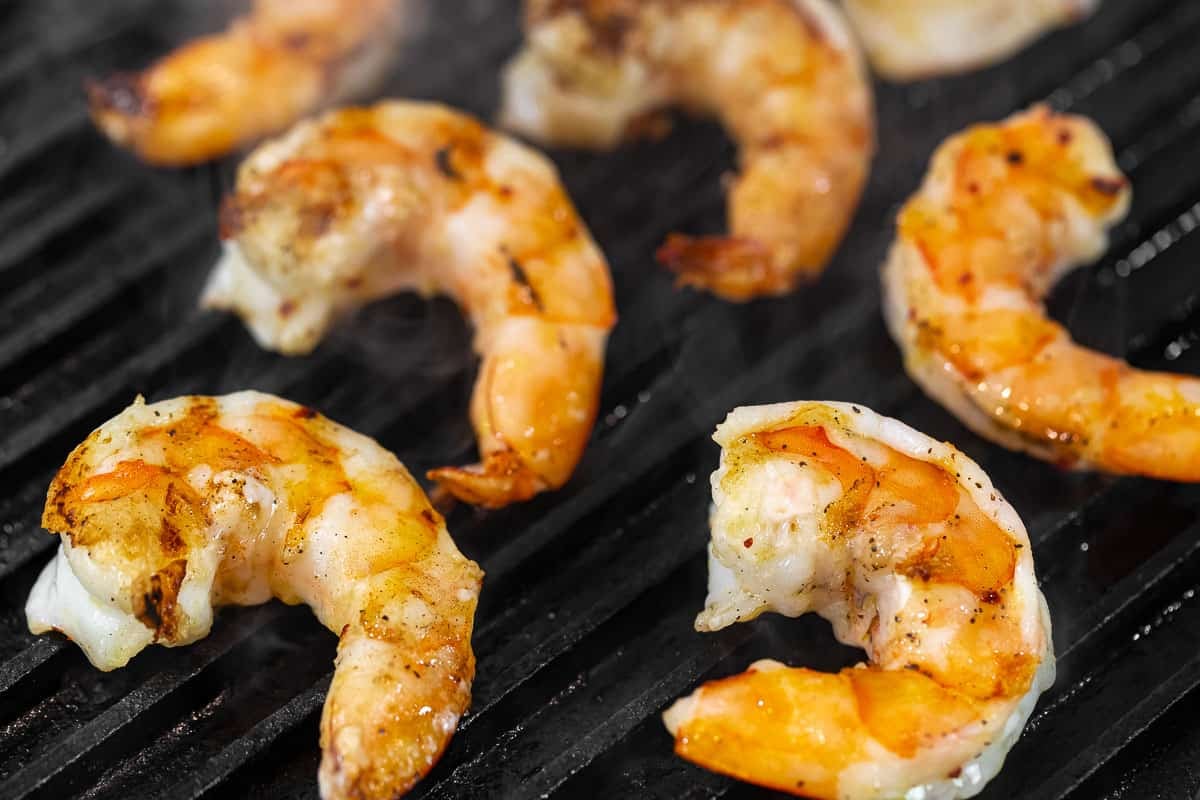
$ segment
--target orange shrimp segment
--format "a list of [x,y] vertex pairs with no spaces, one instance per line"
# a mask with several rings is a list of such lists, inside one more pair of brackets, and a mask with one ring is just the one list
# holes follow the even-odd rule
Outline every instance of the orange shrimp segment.
[[1195,384],[1181,382],[1176,386],[1159,380],[1155,374],[1128,369],[1120,371],[1119,389],[1123,402],[1112,415],[1103,443],[1105,457],[1115,471],[1141,474],[1162,479],[1195,482],[1200,481],[1200,429],[1200,395]]
[[923,748],[935,747],[941,739],[976,722],[980,715],[978,705],[969,698],[948,690],[929,677],[914,670],[888,671],[870,667],[863,669],[846,669],[841,674],[849,678],[857,704],[857,711],[862,723],[873,738],[892,752],[904,758],[910,758]]
[[995,591],[1010,581],[1015,563],[1011,538],[983,514],[969,497],[960,495],[957,485],[944,468],[890,450],[885,465],[878,468],[832,443],[823,427],[801,426],[755,434],[755,438],[770,450],[784,453],[791,459],[811,459],[833,474],[842,485],[844,495],[838,506],[851,515],[847,527],[857,527],[863,520],[872,528],[878,525],[926,525],[946,521],[948,534],[926,537],[917,551],[898,567],[905,575],[939,583],[956,583],[979,595]]
[[144,488],[169,473],[163,467],[149,464],[140,459],[120,461],[111,471],[91,476],[81,486],[78,492],[78,501],[88,503],[109,501]]
[[918,552],[906,559],[898,568],[901,574],[928,582],[957,584],[980,596],[993,596],[1011,580],[1015,563],[1012,540],[992,522],[982,515],[973,504],[964,504],[960,516],[945,527],[947,532],[939,536],[927,538]]
[[1072,197],[1087,214],[1102,218],[1120,206],[1127,183],[1121,176],[1096,175],[1071,148],[1077,134],[1069,123],[1057,123],[1048,110],[1040,107],[1004,126],[976,125],[961,136],[955,160],[948,165],[946,176],[952,193],[946,208],[931,199],[916,198],[902,210],[898,223],[901,236],[909,239],[925,255],[940,290],[976,300],[986,287],[999,285],[1018,289],[1043,285],[1052,272],[1059,247],[1057,227],[1066,221],[1063,197]]
[[845,674],[833,675],[799,669],[788,669],[772,662],[758,662],[744,673],[705,684],[691,699],[704,706],[704,715],[697,715],[675,728],[677,754],[710,769],[775,789],[815,797],[835,797],[839,772],[862,757],[865,743],[854,688]]
[[216,423],[216,406],[201,398],[189,407],[187,414],[174,422],[152,427],[140,432],[139,439],[163,448],[169,466],[179,474],[195,463],[204,464],[217,471],[229,469],[245,469],[278,460],[238,435]]
[[[1026,532],[975,464],[954,449],[862,407],[835,403],[795,403],[734,410],[714,436],[722,446],[721,466],[714,475],[709,597],[695,627],[711,631],[770,610],[793,616],[814,610],[832,623],[838,640],[864,649],[868,662],[832,675],[761,661],[745,673],[705,684],[663,714],[679,754],[708,768],[797,795],[834,800],[903,796],[923,786],[920,796],[961,797],[992,776],[1013,739],[1011,721],[1022,724],[1054,673],[1047,616],[1034,579]],[[978,784],[968,787],[943,785],[961,775]]]
[[783,429],[761,432],[754,435],[767,449],[780,452],[795,460],[811,459],[833,474],[841,484],[844,492],[851,495],[856,489],[868,489],[875,481],[875,471],[863,461],[842,448],[834,446],[830,441],[824,428],[816,426],[795,426]]
[[768,449],[785,454],[792,460],[813,461],[834,475],[842,485],[845,498],[855,498],[859,505],[853,511],[872,520],[919,525],[942,521],[951,516],[959,502],[959,495],[953,481],[938,467],[893,452],[889,453],[886,464],[878,468],[832,443],[823,427],[797,426],[755,434],[755,438]]
[[922,346],[929,348],[939,347],[959,371],[969,378],[979,379],[1009,367],[1028,363],[1049,344],[1066,334],[1060,326],[1040,315],[1024,310],[997,309],[989,311],[973,311],[924,320],[920,330]]
[[959,493],[953,481],[942,468],[895,453],[891,453],[886,466],[876,472],[876,484],[865,517],[873,523],[926,525],[947,520],[959,504]]

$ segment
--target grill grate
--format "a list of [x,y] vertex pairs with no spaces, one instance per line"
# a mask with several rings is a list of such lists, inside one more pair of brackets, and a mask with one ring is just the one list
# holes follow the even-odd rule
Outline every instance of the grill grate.
[[[448,521],[461,547],[488,571],[477,620],[475,700],[441,765],[414,791],[414,797],[523,796],[751,797],[763,794],[674,758],[657,712],[702,679],[730,674],[763,655],[832,669],[855,660],[819,620],[764,619],[703,637],[690,629],[704,596],[708,477],[717,453],[707,435],[727,410],[739,404],[811,397],[855,399],[961,445],[992,477],[1027,522],[1054,620],[1061,674],[985,797],[1184,797],[1200,791],[1200,737],[1192,723],[1200,706],[1200,488],[1062,472],[981,442],[924,397],[905,376],[879,317],[878,267],[891,236],[891,220],[941,138],[977,119],[994,119],[1037,99],[1098,118],[1134,183],[1135,205],[1100,264],[1067,278],[1050,307],[1082,341],[1147,366],[1199,372],[1196,258],[1200,255],[1200,60],[1195,55],[1200,9],[1194,2],[1107,3],[1093,20],[1045,39],[1008,64],[966,77],[877,88],[881,153],[850,236],[821,283],[786,299],[736,307],[672,287],[650,255],[667,230],[716,231],[723,222],[718,176],[732,166],[732,150],[714,125],[682,121],[668,143],[637,143],[610,155],[554,153],[579,208],[611,259],[622,318],[612,340],[600,422],[575,481],[559,493],[491,515],[458,508]],[[0,231],[0,476],[7,488],[0,512],[0,797],[316,797],[317,723],[335,644],[305,610],[278,606],[223,611],[210,638],[190,648],[149,650],[123,671],[97,674],[72,644],[26,633],[22,609],[29,587],[54,542],[37,527],[46,484],[70,447],[140,391],[152,398],[253,387],[284,394],[380,439],[414,470],[466,459],[473,443],[465,412],[471,376],[465,328],[450,305],[397,298],[368,309],[310,358],[285,360],[257,350],[235,320],[194,311],[195,296],[215,253],[215,197],[231,180],[233,164],[155,173],[110,148],[87,125],[79,86],[83,77],[142,62],[188,34],[216,24],[205,4],[170,2],[170,14],[143,0],[94,4],[49,0],[0,7]],[[401,56],[390,94],[440,99],[490,118],[498,95],[497,65],[519,44],[517,0],[428,4],[427,24]]]

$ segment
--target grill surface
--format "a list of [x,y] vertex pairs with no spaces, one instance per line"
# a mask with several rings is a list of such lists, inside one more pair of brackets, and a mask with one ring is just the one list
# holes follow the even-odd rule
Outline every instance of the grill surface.
[[[718,176],[732,166],[732,149],[714,125],[682,121],[667,142],[635,144],[608,156],[554,152],[577,204],[611,259],[622,318],[612,340],[600,420],[576,479],[563,491],[496,514],[457,508],[448,521],[462,549],[488,571],[474,637],[479,666],[473,705],[443,761],[413,795],[428,798],[486,796],[744,797],[764,794],[676,760],[657,713],[703,679],[734,673],[759,656],[833,669],[857,659],[819,620],[766,618],[707,636],[690,629],[705,592],[707,477],[718,455],[708,435],[734,405],[810,397],[855,400],[961,446],[986,469],[1027,522],[1054,622],[1060,676],[984,797],[1192,797],[1200,788],[1200,597],[1200,487],[1060,472],[976,439],[913,387],[881,323],[877,276],[898,204],[915,188],[934,145],[972,120],[994,119],[1037,99],[1094,116],[1109,133],[1134,184],[1134,207],[1103,261],[1063,282],[1050,306],[1080,340],[1148,367],[1198,372],[1200,222],[1200,3],[1110,0],[1092,21],[1046,38],[1007,64],[965,77],[877,88],[880,152],[853,230],[821,282],[788,298],[738,307],[674,288],[650,256],[668,230],[718,231],[724,214]],[[0,797],[316,797],[317,722],[336,644],[303,607],[223,610],[210,637],[189,649],[151,648],[125,669],[101,675],[65,639],[28,635],[21,607],[55,541],[37,527],[45,486],[71,446],[141,391],[149,398],[256,388],[284,394],[378,438],[414,470],[466,460],[473,443],[465,412],[472,373],[467,331],[451,305],[398,298],[366,309],[309,359],[283,359],[258,350],[235,319],[195,311],[196,292],[216,254],[214,201],[231,179],[233,162],[187,171],[152,171],[104,143],[85,120],[82,78],[144,63],[176,41],[221,24],[207,3],[23,1],[0,10],[0,486]],[[443,100],[488,118],[495,110],[499,64],[519,43],[516,0],[430,4],[426,27],[405,51],[388,93]]]

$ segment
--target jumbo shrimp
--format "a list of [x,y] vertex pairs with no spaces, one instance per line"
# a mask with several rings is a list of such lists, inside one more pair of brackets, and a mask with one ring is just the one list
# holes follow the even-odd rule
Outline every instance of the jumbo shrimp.
[[308,114],[365,93],[381,79],[394,54],[402,31],[411,24],[414,12],[404,0],[256,0],[248,14],[235,20],[226,31],[190,42],[141,73],[122,73],[87,85],[91,112],[98,127],[113,141],[134,151],[145,161],[161,165],[182,166],[214,159],[282,130]]
[[763,659],[742,673],[705,684],[663,714],[679,755],[702,766],[775,789],[821,800],[911,797],[944,800],[974,796],[997,773],[1040,695],[1054,680],[1054,662],[1047,608],[1036,581],[1029,541],[1021,521],[978,466],[956,449],[859,405],[803,402],[735,409],[713,437],[722,447],[720,467],[714,474],[708,600],[695,628],[709,632],[771,611],[794,617],[812,611],[829,620],[839,641],[865,650],[867,662],[830,674]]
[[1047,315],[1042,299],[1061,275],[1102,255],[1107,245],[1107,229],[1123,217],[1130,202],[1129,183],[1116,167],[1108,141],[1092,121],[1039,106],[998,123],[977,125],[951,138],[935,152],[925,183],[900,212],[897,235],[883,272],[886,318],[911,376],[929,393],[974,431],[998,443],[1068,467],[1183,481],[1200,481],[1200,380],[1192,376],[1135,369],[1124,361],[1083,347]]
[[27,601],[26,614],[31,632],[61,631],[78,643],[94,666],[107,671],[123,666],[147,645],[183,646],[208,635],[216,605],[260,605],[274,596],[290,604],[304,603],[340,638],[336,666],[319,728],[323,755],[318,778],[324,800],[382,800],[403,794],[433,767],[469,704],[474,662],[470,639],[482,571],[455,548],[442,519],[401,463],[377,443],[296,404],[254,391],[219,397],[183,397],[147,405],[141,399],[95,431],[73,451],[50,485],[42,524],[61,538],[58,553],[42,572]]
[[261,345],[290,355],[310,352],[338,317],[370,301],[403,291],[448,295],[459,303],[475,327],[474,349],[483,357],[471,404],[481,460],[478,465],[435,469],[429,475],[461,500],[496,508],[560,486],[570,477],[588,440],[597,410],[607,335],[616,318],[607,263],[568,198],[550,161],[531,149],[487,130],[474,119],[436,104],[387,101],[370,108],[343,109],[301,124],[283,137],[260,146],[240,167],[235,192],[226,200],[221,217],[226,252],[210,279],[202,303],[239,313]]
[[874,121],[870,86],[856,46],[838,9],[826,0],[750,0],[734,3],[711,0],[529,0],[526,5],[527,46],[505,69],[502,125],[549,144],[607,149],[653,124],[646,122],[671,106],[719,118],[739,147],[740,173],[731,181],[728,200],[729,236],[670,235],[657,257],[685,283],[736,301],[786,293],[819,275],[839,243],[853,216],[874,150]]

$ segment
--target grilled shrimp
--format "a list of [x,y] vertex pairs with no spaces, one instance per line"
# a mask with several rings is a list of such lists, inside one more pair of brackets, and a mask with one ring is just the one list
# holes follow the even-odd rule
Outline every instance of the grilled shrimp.
[[25,608],[31,632],[61,631],[78,643],[96,668],[117,669],[150,643],[174,646],[192,643],[210,632],[214,605],[259,605],[274,596],[290,604],[307,603],[323,624],[340,635],[336,668],[322,717],[320,783],[323,798],[391,798],[406,791],[434,765],[468,705],[475,661],[469,644],[482,571],[457,550],[441,519],[403,465],[377,443],[296,404],[252,391],[220,397],[183,397],[147,405],[141,399],[92,433],[70,456],[50,485],[42,525],[62,538],[57,554],[40,575]]
[[100,129],[112,140],[135,151],[143,160],[160,165],[189,165],[220,157],[241,146],[282,130],[309,113],[367,91],[382,77],[409,13],[404,10],[402,0],[255,0],[250,14],[234,21],[225,32],[196,40],[138,74],[121,74],[87,86],[92,115]]
[[408,290],[449,295],[461,304],[475,325],[475,347],[483,359],[471,406],[482,463],[471,467],[434,469],[429,475],[462,500],[495,508],[562,485],[570,476],[587,442],[597,409],[606,335],[616,320],[607,263],[572,206],[550,161],[516,142],[489,131],[471,118],[434,104],[389,101],[367,109],[344,109],[301,124],[285,136],[259,147],[240,168],[236,191],[225,203],[221,222],[227,250],[205,289],[204,305],[237,311],[263,346],[290,354],[309,352],[338,316],[373,299]]
[[1047,31],[1076,22],[1091,14],[1100,0],[900,0],[843,0],[848,15],[875,69],[888,79],[907,80],[974,69],[1005,59]]
[[996,124],[979,125],[951,138],[936,151],[925,183],[900,212],[897,237],[884,268],[885,314],[912,378],[974,431],[1001,444],[1065,466],[1185,481],[1200,481],[1200,380],[1189,376],[1137,370],[1122,361],[1074,344],[1066,330],[1047,317],[1041,300],[1060,275],[1099,256],[1107,246],[1105,229],[1123,216],[1129,204],[1128,184],[1115,165],[1107,139],[1090,121],[1037,107]]
[[739,146],[741,173],[731,184],[728,215],[731,232],[728,237],[691,237],[673,234],[657,255],[685,283],[736,301],[785,293],[819,274],[844,234],[858,201],[874,148],[872,97],[860,56],[839,12],[826,0],[746,0],[737,4],[712,0],[528,0],[526,7],[527,48],[505,68],[502,124],[516,131],[553,144],[607,149],[650,124],[666,106],[679,106],[695,113],[717,115]]
[[1054,666],[1048,612],[1036,583],[1027,534],[1013,509],[1001,498],[980,468],[956,449],[858,405],[802,402],[736,409],[713,437],[723,447],[719,470],[714,473],[708,601],[695,626],[707,632],[772,611],[795,617],[813,610],[831,622],[838,640],[865,649],[869,661],[831,675],[763,659],[741,674],[705,684],[663,714],[680,755],[710,769],[794,794],[840,800],[901,797],[944,800],[975,795],[997,772],[1041,693],[1054,681]]

